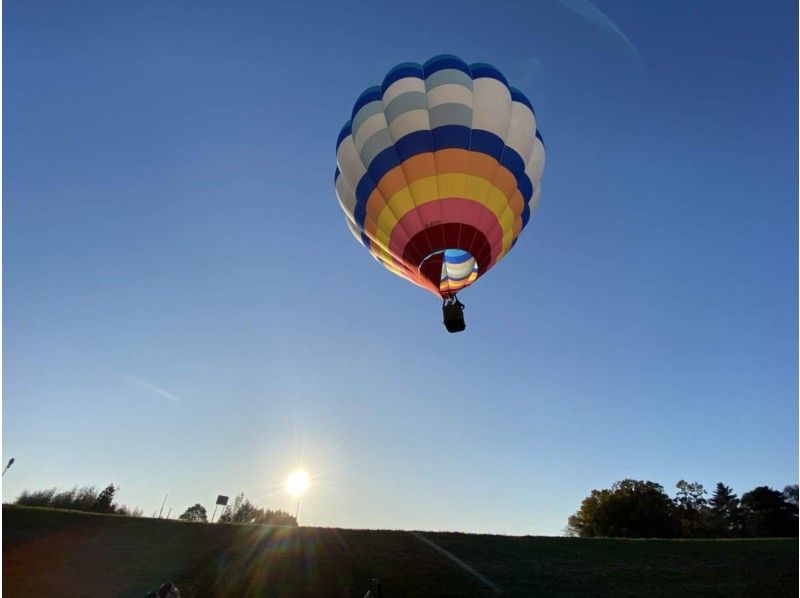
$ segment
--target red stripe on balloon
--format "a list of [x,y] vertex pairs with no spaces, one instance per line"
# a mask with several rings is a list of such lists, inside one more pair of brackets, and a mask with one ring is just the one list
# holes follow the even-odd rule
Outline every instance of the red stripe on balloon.
[[[432,251],[438,251],[446,249],[461,249],[469,252],[477,258],[476,252],[469,250],[472,243],[472,235],[458,229],[453,234],[453,229],[447,224],[464,225],[479,232],[489,245],[488,255],[482,259],[488,259],[487,269],[493,265],[502,250],[502,230],[495,214],[490,210],[476,201],[455,197],[427,202],[406,213],[392,229],[389,248],[392,253],[414,263],[413,254],[425,256]],[[444,232],[442,241],[427,237],[418,238],[419,233],[433,226],[442,227]],[[427,241],[443,245],[430,247]]]

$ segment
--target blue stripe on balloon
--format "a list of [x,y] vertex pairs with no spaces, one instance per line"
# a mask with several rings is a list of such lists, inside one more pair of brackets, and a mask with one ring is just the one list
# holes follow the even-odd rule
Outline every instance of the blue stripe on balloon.
[[517,152],[507,146],[499,163],[512,173],[515,178],[517,183],[517,187],[525,202],[529,201],[532,191],[532,186],[529,178],[525,172],[525,166],[524,162]]
[[525,95],[525,94],[518,89],[513,87],[510,87],[512,101],[515,101],[523,104],[529,108],[533,112],[535,117],[535,112],[531,103]]
[[424,75],[427,77],[438,71],[446,69],[455,69],[463,72],[472,78],[473,76],[469,66],[463,60],[453,55],[447,54],[443,54],[434,57],[425,62],[423,66]]
[[522,224],[522,228],[525,228],[530,218],[530,208],[528,203],[526,203],[523,209],[521,216]]
[[384,175],[394,168],[400,165],[398,154],[394,145],[391,145],[380,152],[370,163],[367,169],[371,179],[374,181],[380,181]]
[[447,249],[445,253],[444,259],[446,263],[455,265],[462,264],[469,261],[472,257],[470,253],[466,251],[460,250],[451,250]]
[[481,129],[473,129],[471,137],[470,150],[480,152],[491,156],[499,161],[502,155],[505,144],[502,138],[495,134]]
[[533,192],[533,187],[531,182],[528,176],[523,172],[517,179],[518,188],[523,199],[527,203],[531,199]]
[[421,153],[432,152],[434,149],[430,130],[419,130],[406,135],[396,142],[394,146],[401,162]]
[[448,263],[452,261],[463,257],[469,253],[465,250],[457,249],[446,249],[444,252],[444,258]]
[[518,181],[524,173],[525,169],[525,164],[523,160],[516,151],[509,147],[507,147],[504,152],[500,160],[500,164],[510,171]]
[[539,139],[543,146],[544,148],[544,142],[542,137],[541,134],[537,128],[536,134],[535,132],[535,137]]
[[472,133],[472,129],[459,125],[446,125],[432,129],[433,147],[435,151],[454,148],[461,149],[469,149],[470,145],[470,137]]
[[340,132],[337,139],[336,147],[337,151],[340,145],[345,138],[351,135],[351,129],[352,121],[348,120],[343,127]]
[[506,79],[494,66],[484,63],[474,63],[470,65],[473,80],[480,78],[486,77],[495,79],[503,83],[508,88],[508,84]]
[[354,119],[359,110],[368,103],[375,101],[380,101],[382,97],[380,86],[374,86],[367,89],[360,95],[355,104],[351,116],[351,120]]
[[521,157],[513,148],[506,146],[499,161],[501,165],[507,169],[515,178],[518,189],[525,203],[527,203],[532,195],[532,185],[528,176],[525,172],[525,165],[524,161]]
[[363,175],[356,188],[356,204],[354,208],[354,218],[357,225],[363,230],[366,216],[366,205],[370,195],[376,187],[373,181],[368,175]]
[[402,78],[413,77],[421,79],[424,79],[424,73],[423,68],[419,63],[408,62],[397,65],[391,70],[389,72],[384,79],[381,88],[381,94],[385,93],[388,88],[394,83]]

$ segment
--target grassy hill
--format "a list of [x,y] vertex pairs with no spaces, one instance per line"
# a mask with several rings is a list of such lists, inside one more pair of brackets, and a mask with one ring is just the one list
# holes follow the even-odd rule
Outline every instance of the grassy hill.
[[108,516],[3,505],[3,590],[6,596],[139,597],[169,579],[184,589],[194,587],[197,597],[281,596],[286,597],[347,596],[362,597],[375,577],[382,579],[386,598],[437,596],[493,596],[499,591],[508,596],[796,596],[798,583],[797,540],[600,540],[540,537],[518,537],[447,533],[192,524],[168,520]]

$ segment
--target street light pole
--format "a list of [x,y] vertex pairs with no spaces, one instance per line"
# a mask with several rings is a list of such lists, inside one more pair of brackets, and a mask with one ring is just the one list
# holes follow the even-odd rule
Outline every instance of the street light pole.
[[12,466],[15,461],[14,457],[13,459],[12,457],[8,462],[0,477],[3,477],[8,469]]

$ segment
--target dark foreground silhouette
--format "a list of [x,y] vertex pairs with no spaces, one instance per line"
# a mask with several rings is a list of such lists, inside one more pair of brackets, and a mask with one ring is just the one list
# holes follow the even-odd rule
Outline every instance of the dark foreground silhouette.
[[181,588],[191,587],[196,597],[301,596],[364,596],[375,578],[380,578],[385,598],[437,596],[520,596],[644,596],[699,595],[710,596],[797,595],[797,540],[625,540],[498,536],[469,534],[201,524],[169,520],[122,517],[3,505],[3,589],[7,596],[140,597],[169,578]]

